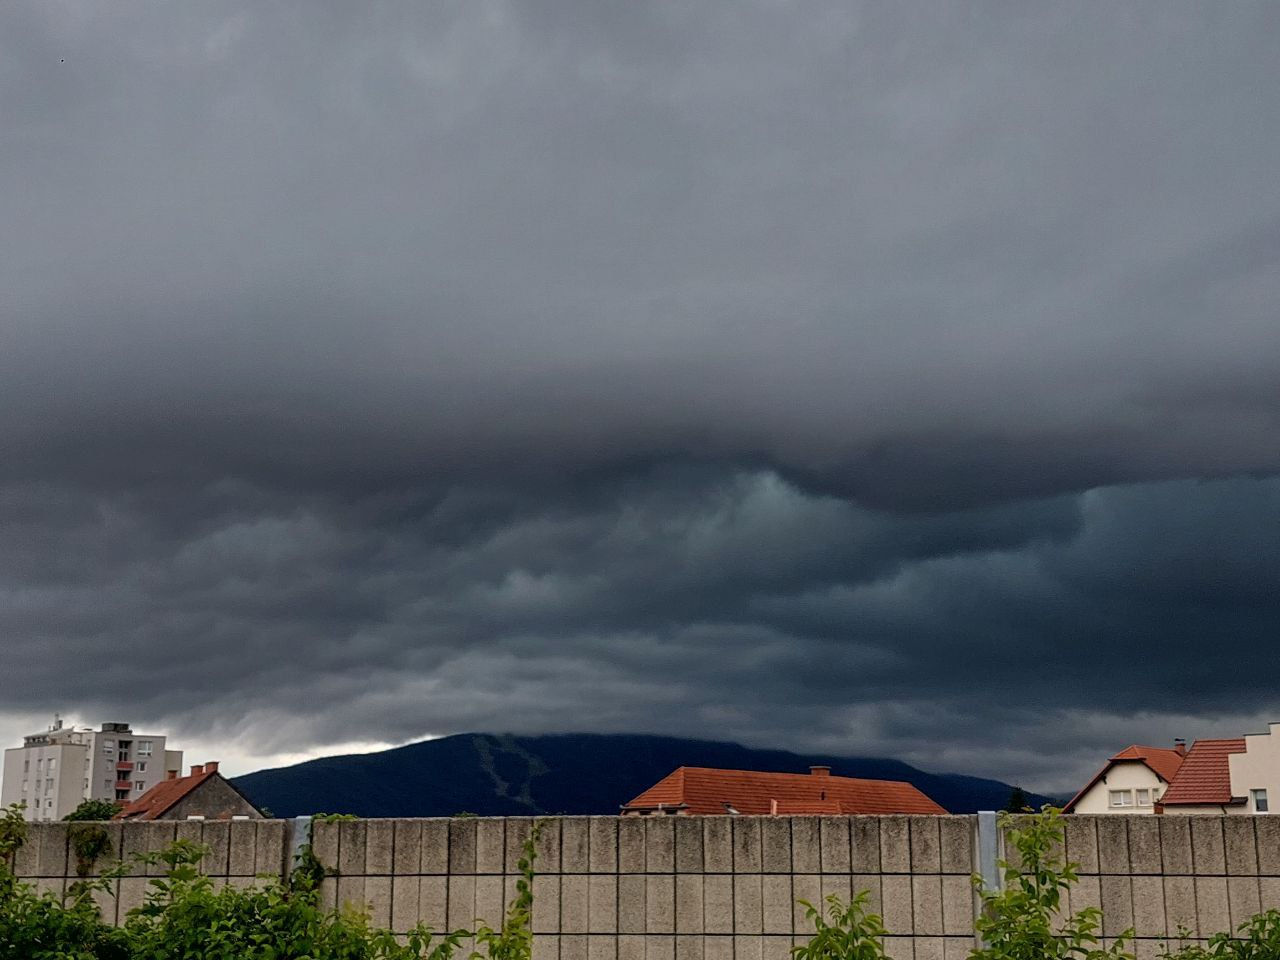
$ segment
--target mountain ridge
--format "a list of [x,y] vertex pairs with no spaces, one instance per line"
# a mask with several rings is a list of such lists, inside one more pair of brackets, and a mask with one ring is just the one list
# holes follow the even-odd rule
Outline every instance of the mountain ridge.
[[[283,818],[325,811],[369,817],[449,816],[463,812],[486,816],[559,814],[578,815],[616,813],[621,805],[681,765],[783,772],[805,772],[810,764],[826,764],[835,775],[909,781],[954,814],[1005,807],[1013,787],[1001,781],[958,774],[932,774],[890,758],[859,758],[750,748],[734,743],[639,734],[548,734],[533,736],[469,733],[416,742],[378,752],[324,757],[289,766],[263,770],[235,778],[233,783],[258,805]],[[1052,799],[1028,793],[1029,802],[1037,806]]]

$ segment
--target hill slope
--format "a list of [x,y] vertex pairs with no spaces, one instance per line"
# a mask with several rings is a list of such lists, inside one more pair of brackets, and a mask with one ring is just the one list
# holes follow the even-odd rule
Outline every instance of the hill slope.
[[[1009,799],[1011,786],[997,781],[951,774],[933,775],[892,759],[846,758],[752,749],[736,744],[644,735],[563,734],[526,737],[465,734],[411,744],[377,753],[327,757],[287,767],[260,771],[235,779],[236,785],[258,804],[283,817],[322,812],[350,813],[366,817],[448,816],[465,810],[478,815],[608,814],[680,765],[747,769],[775,772],[805,772],[811,763],[829,764],[834,775],[909,781],[953,813],[1002,808]],[[1028,795],[1034,805],[1048,799]]]

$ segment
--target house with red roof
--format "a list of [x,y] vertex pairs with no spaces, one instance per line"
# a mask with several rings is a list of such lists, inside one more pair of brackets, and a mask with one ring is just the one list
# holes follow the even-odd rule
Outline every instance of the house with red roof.
[[866,814],[944,814],[948,812],[910,783],[834,776],[828,766],[811,766],[808,774],[763,772],[693,767],[680,767],[621,807],[622,815],[843,815]]
[[218,761],[193,766],[188,777],[178,777],[175,771],[137,798],[124,806],[115,816],[115,820],[179,820],[196,819],[211,820],[262,819],[263,815],[235,786],[218,772]]
[[1159,812],[1167,814],[1184,814],[1205,813],[1220,814],[1249,812],[1245,809],[1246,797],[1237,795],[1233,788],[1230,769],[1230,756],[1246,751],[1245,738],[1197,740],[1187,755],[1177,777],[1161,799]]
[[1085,814],[1134,813],[1153,813],[1181,768],[1188,753],[1185,742],[1177,741],[1173,749],[1160,748],[1133,744],[1109,758],[1107,762],[1064,808],[1064,812]]

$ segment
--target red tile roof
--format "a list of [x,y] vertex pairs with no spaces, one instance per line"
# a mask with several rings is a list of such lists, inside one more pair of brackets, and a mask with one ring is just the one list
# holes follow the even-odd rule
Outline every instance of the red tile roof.
[[[163,780],[123,807],[113,818],[123,820],[153,820],[160,819],[179,802],[212,778],[220,776],[217,761],[208,764],[192,767],[192,775]],[[231,814],[227,813],[226,817],[230,818]]]
[[1199,805],[1227,805],[1244,802],[1243,798],[1232,798],[1229,762],[1229,755],[1245,752],[1246,746],[1244,738],[1212,740],[1197,740],[1186,756],[1175,778],[1160,800],[1160,806]]
[[724,815],[726,802],[743,815],[792,814],[946,814],[945,810],[912,785],[904,782],[862,779],[816,774],[772,773],[692,767],[681,767],[623,806],[625,810],[653,810],[660,806],[680,809],[689,814]]
[[1172,784],[1185,758],[1177,750],[1138,745],[1131,745],[1110,758],[1107,763],[1064,807],[1064,812],[1071,812],[1075,806],[1106,774],[1116,763],[1137,762],[1147,767],[1166,783]]

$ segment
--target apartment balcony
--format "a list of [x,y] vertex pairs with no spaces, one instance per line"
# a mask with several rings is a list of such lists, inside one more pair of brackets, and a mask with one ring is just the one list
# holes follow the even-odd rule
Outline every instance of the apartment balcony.
[[134,763],[129,761],[118,761],[115,766],[115,769],[119,772],[130,772],[134,770]]
[[130,780],[118,780],[115,784],[115,789],[118,791],[127,791],[131,790],[133,785]]

